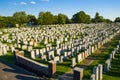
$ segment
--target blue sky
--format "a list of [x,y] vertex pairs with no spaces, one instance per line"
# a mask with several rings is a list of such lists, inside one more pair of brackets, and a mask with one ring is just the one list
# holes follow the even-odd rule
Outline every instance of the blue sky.
[[0,0],[0,15],[5,16],[11,16],[17,11],[26,11],[27,14],[32,14],[36,16],[37,17],[39,12],[42,11],[49,11],[53,13],[51,14],[57,15],[58,13],[62,13],[67,15],[70,19],[74,13],[75,15],[75,13],[80,11],[84,11],[92,17],[94,17],[96,12],[100,12],[98,13],[106,18],[110,18],[108,19],[115,20],[113,19],[119,16],[120,18],[120,0]]

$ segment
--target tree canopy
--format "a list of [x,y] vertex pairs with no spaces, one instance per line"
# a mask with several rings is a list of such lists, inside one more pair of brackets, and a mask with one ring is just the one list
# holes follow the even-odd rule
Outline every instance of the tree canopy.
[[67,16],[63,14],[58,14],[58,24],[65,24],[67,19]]
[[96,12],[95,17],[91,20],[95,23],[104,22],[104,20],[103,16],[99,16],[99,14],[100,13]]
[[120,22],[120,17],[116,17],[114,21],[115,22]]
[[53,20],[54,18],[53,14],[50,12],[40,12],[39,15],[38,20],[38,24],[46,24],[44,25],[52,24],[54,20]]
[[28,25],[36,25],[37,24],[37,20],[35,16],[33,15],[28,15]]
[[[71,19],[68,18],[65,14],[59,13],[58,15],[54,15],[50,12],[49,11],[45,12],[39,12],[38,18],[37,19],[34,15],[30,14],[27,15],[25,11],[19,11],[21,12],[16,12],[12,15],[14,16],[0,16],[0,27],[12,27],[10,26],[14,27],[17,23],[18,24],[21,26],[25,24],[26,25],[43,25],[58,24],[62,24],[77,23],[96,23],[105,22],[109,23],[113,22],[109,19],[105,19],[102,15],[101,17],[97,11],[94,18],[91,18],[91,16],[87,14],[83,11],[80,11],[74,14],[73,15]],[[116,17],[114,21],[115,22],[120,22],[120,17]]]
[[9,17],[1,16],[0,17],[0,27],[14,27],[15,25],[15,19],[13,17],[7,16]]
[[44,25],[51,24],[64,24],[68,22],[67,19],[68,21],[68,17],[66,15],[62,14],[54,15],[50,12],[40,12],[38,18],[38,24],[46,24]]
[[20,12],[16,12],[13,14],[13,18],[15,18],[17,24],[18,23],[20,25],[24,24],[28,22],[28,17],[26,13],[24,12],[26,11],[22,11]]
[[90,23],[91,19],[90,21],[90,15],[87,14],[83,11],[81,11],[73,15],[72,20],[73,23]]

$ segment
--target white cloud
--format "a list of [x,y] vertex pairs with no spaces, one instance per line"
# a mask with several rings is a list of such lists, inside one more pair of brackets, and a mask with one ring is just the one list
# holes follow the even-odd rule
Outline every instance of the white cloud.
[[21,5],[27,5],[27,3],[25,2],[20,2]]
[[49,2],[49,0],[40,0],[44,2]]
[[36,4],[36,2],[34,1],[29,2],[32,4]]

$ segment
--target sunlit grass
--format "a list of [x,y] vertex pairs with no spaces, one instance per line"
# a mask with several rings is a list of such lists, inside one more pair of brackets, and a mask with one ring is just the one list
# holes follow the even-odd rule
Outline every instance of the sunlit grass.
[[58,76],[64,74],[66,72],[71,71],[71,66],[70,68],[71,64],[71,60],[69,59],[59,64],[57,64],[57,70],[56,75]]

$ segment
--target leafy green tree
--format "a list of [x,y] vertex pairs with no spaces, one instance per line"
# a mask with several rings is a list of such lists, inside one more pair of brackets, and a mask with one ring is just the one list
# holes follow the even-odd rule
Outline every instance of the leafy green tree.
[[38,24],[43,24],[48,25],[49,24],[53,24],[54,18],[53,14],[50,12],[40,12],[39,15],[38,20]]
[[71,23],[71,19],[69,19],[66,15],[66,24],[67,24]]
[[120,22],[120,17],[116,17],[114,21],[115,22]]
[[5,27],[5,24],[4,19],[1,15],[0,17],[0,27]]
[[24,12],[26,11],[23,11],[19,12],[15,12],[13,15],[13,16],[16,20],[16,23],[20,24],[18,25],[26,24],[28,21],[28,17],[26,13]]
[[52,24],[53,22],[53,14],[50,13],[52,12],[46,12],[43,16],[43,23],[46,24]]
[[53,17],[53,24],[58,24],[58,16],[56,15],[54,16]]
[[5,22],[5,26],[8,27],[15,27],[15,25],[16,23],[14,18],[9,16],[8,17],[4,17]]
[[35,16],[33,15],[28,15],[28,24],[31,25],[36,25],[37,24],[37,20]]
[[43,24],[43,16],[45,12],[40,12],[38,17],[37,24]]
[[58,24],[65,24],[67,19],[66,15],[62,14],[58,14]]
[[108,19],[103,20],[107,23],[111,23],[113,22],[109,19]]
[[95,17],[94,19],[95,23],[99,22],[100,16],[99,18],[99,14],[100,13],[96,12]]
[[87,14],[83,11],[81,11],[73,15],[72,20],[73,23],[90,23],[91,20],[90,15]]
[[104,22],[104,20],[103,16],[99,16],[99,14],[100,13],[96,12],[95,17],[93,21],[96,23],[100,22]]
[[0,17],[0,27],[14,27],[15,25],[15,19],[13,17],[7,16],[9,17],[1,16]]
[[91,23],[91,19],[90,15],[88,15],[86,14],[85,22],[83,23]]

